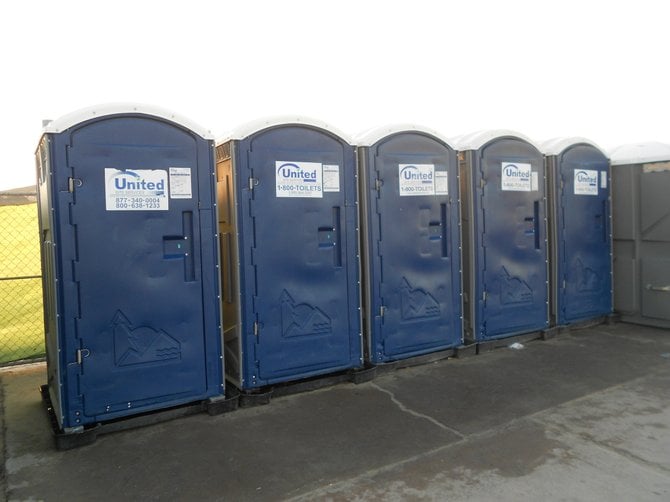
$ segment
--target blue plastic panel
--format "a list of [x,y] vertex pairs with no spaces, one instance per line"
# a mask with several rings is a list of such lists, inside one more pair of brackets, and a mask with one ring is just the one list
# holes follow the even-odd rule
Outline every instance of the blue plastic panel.
[[239,235],[242,359],[242,388],[250,388],[327,373],[358,366],[362,364],[358,280],[356,186],[354,148],[326,131],[309,126],[287,124],[261,131],[244,140],[234,142],[234,168],[236,173]]
[[557,156],[557,171],[555,193],[559,194],[559,204],[556,216],[558,256],[557,313],[557,324],[562,325],[609,314],[612,309],[611,228],[610,215],[610,181],[609,162],[603,153],[593,146],[582,144],[567,149]]
[[[462,314],[460,270],[460,244],[457,161],[455,152],[436,138],[420,132],[403,132],[383,139],[364,150],[363,164],[366,183],[365,201],[367,220],[366,286],[370,291],[366,310],[370,361],[376,363],[409,357],[457,346],[462,342]],[[428,193],[414,192],[424,188]]]
[[548,284],[546,224],[545,173],[542,154],[534,146],[519,138],[503,137],[491,141],[474,153],[471,177],[474,209],[473,251],[476,271],[471,298],[475,305],[475,321],[472,327],[476,339],[481,340],[504,337],[543,329],[548,326]]
[[221,361],[215,210],[212,203],[214,191],[212,143],[174,124],[153,117],[117,115],[88,121],[51,137],[52,177],[49,196],[53,211],[56,266],[53,277],[45,278],[58,284],[56,306],[58,313],[58,340],[63,396],[63,427],[71,427],[161,408],[222,394],[223,372]]

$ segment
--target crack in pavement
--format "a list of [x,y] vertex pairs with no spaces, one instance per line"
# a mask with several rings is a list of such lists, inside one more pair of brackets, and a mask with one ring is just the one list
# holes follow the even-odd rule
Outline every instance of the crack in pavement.
[[371,386],[379,391],[388,395],[393,403],[402,411],[418,418],[424,419],[444,430],[452,433],[461,439],[465,439],[467,437],[457,430],[450,427],[440,422],[431,416],[420,413],[411,409],[406,406],[396,398],[393,392],[383,388],[376,383],[372,382],[369,384]]

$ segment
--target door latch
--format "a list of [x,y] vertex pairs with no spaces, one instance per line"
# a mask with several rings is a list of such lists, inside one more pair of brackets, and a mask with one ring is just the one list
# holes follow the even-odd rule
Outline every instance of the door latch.
[[85,358],[89,357],[90,353],[89,349],[84,348],[82,349],[77,349],[76,354],[76,360],[77,364],[81,365],[84,358]]
[[83,183],[81,179],[70,177],[68,179],[68,190],[70,193],[74,192],[74,189],[82,186]]

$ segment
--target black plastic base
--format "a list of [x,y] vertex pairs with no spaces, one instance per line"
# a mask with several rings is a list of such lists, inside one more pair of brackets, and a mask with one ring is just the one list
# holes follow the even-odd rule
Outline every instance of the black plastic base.
[[477,355],[477,343],[469,343],[456,348],[454,356],[459,359],[470,357]]
[[120,418],[81,427],[71,430],[64,430],[60,428],[49,394],[48,385],[42,385],[39,390],[49,418],[57,450],[66,450],[88,445],[94,443],[99,435],[151,425],[207,411],[211,415],[222,413],[236,409],[238,399],[237,395],[227,398],[207,400],[161,410],[153,411],[127,417]]
[[355,384],[362,384],[374,380],[376,377],[378,372],[376,366],[366,365],[364,368],[352,371],[351,374],[351,381]]
[[621,321],[620,314],[613,313],[611,314],[583,320],[564,325],[557,326],[551,329],[558,330],[558,334],[565,334],[577,330],[589,328],[602,324],[611,325]]
[[205,402],[205,406],[207,413],[211,416],[213,416],[234,411],[239,407],[239,402],[240,392],[234,387],[226,384],[226,390],[225,397],[219,397],[211,398]]
[[559,327],[553,327],[542,331],[541,334],[541,339],[546,341],[557,337],[561,331]]
[[424,365],[443,360],[455,357],[456,349],[449,349],[440,351],[411,357],[403,359],[381,363],[375,366],[378,375],[385,374],[400,369]]
[[269,403],[272,396],[273,392],[272,388],[268,388],[257,391],[244,391],[240,392],[239,399],[239,408],[245,408],[264,405]]

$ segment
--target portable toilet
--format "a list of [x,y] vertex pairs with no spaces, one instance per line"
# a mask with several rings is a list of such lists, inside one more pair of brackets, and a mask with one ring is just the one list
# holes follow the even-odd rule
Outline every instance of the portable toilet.
[[545,170],[542,153],[532,141],[515,132],[503,130],[495,130],[469,134],[458,139],[462,209],[463,261],[465,336],[468,341],[485,341],[544,330],[548,327],[548,276],[546,222]]
[[209,132],[185,119],[164,110],[141,105],[110,105],[82,110],[46,124],[36,152],[39,216],[43,274],[48,393],[60,428],[65,433],[83,432],[84,426],[224,395],[219,295],[214,172],[214,144]]
[[667,201],[670,190],[670,145],[656,142],[621,145],[609,152],[612,166],[614,263],[614,308],[624,321],[653,326],[670,328],[670,206]]
[[362,339],[360,327],[360,292],[357,235],[357,185],[354,147],[342,135],[323,123],[304,118],[290,119],[279,118],[244,125],[216,146],[217,178],[222,263],[223,307],[226,371],[228,379],[242,390],[251,390],[277,383],[288,382],[362,366]]
[[375,364],[453,348],[462,343],[462,315],[458,165],[457,156],[449,141],[434,132],[414,126],[401,125],[372,130],[355,140],[358,149],[363,269],[363,305],[367,360]]
[[595,144],[584,138],[556,138],[543,143],[541,147],[545,157],[549,194],[550,291],[550,311],[552,325],[563,326],[603,318],[612,313],[612,254],[610,178],[609,160],[604,152]]

